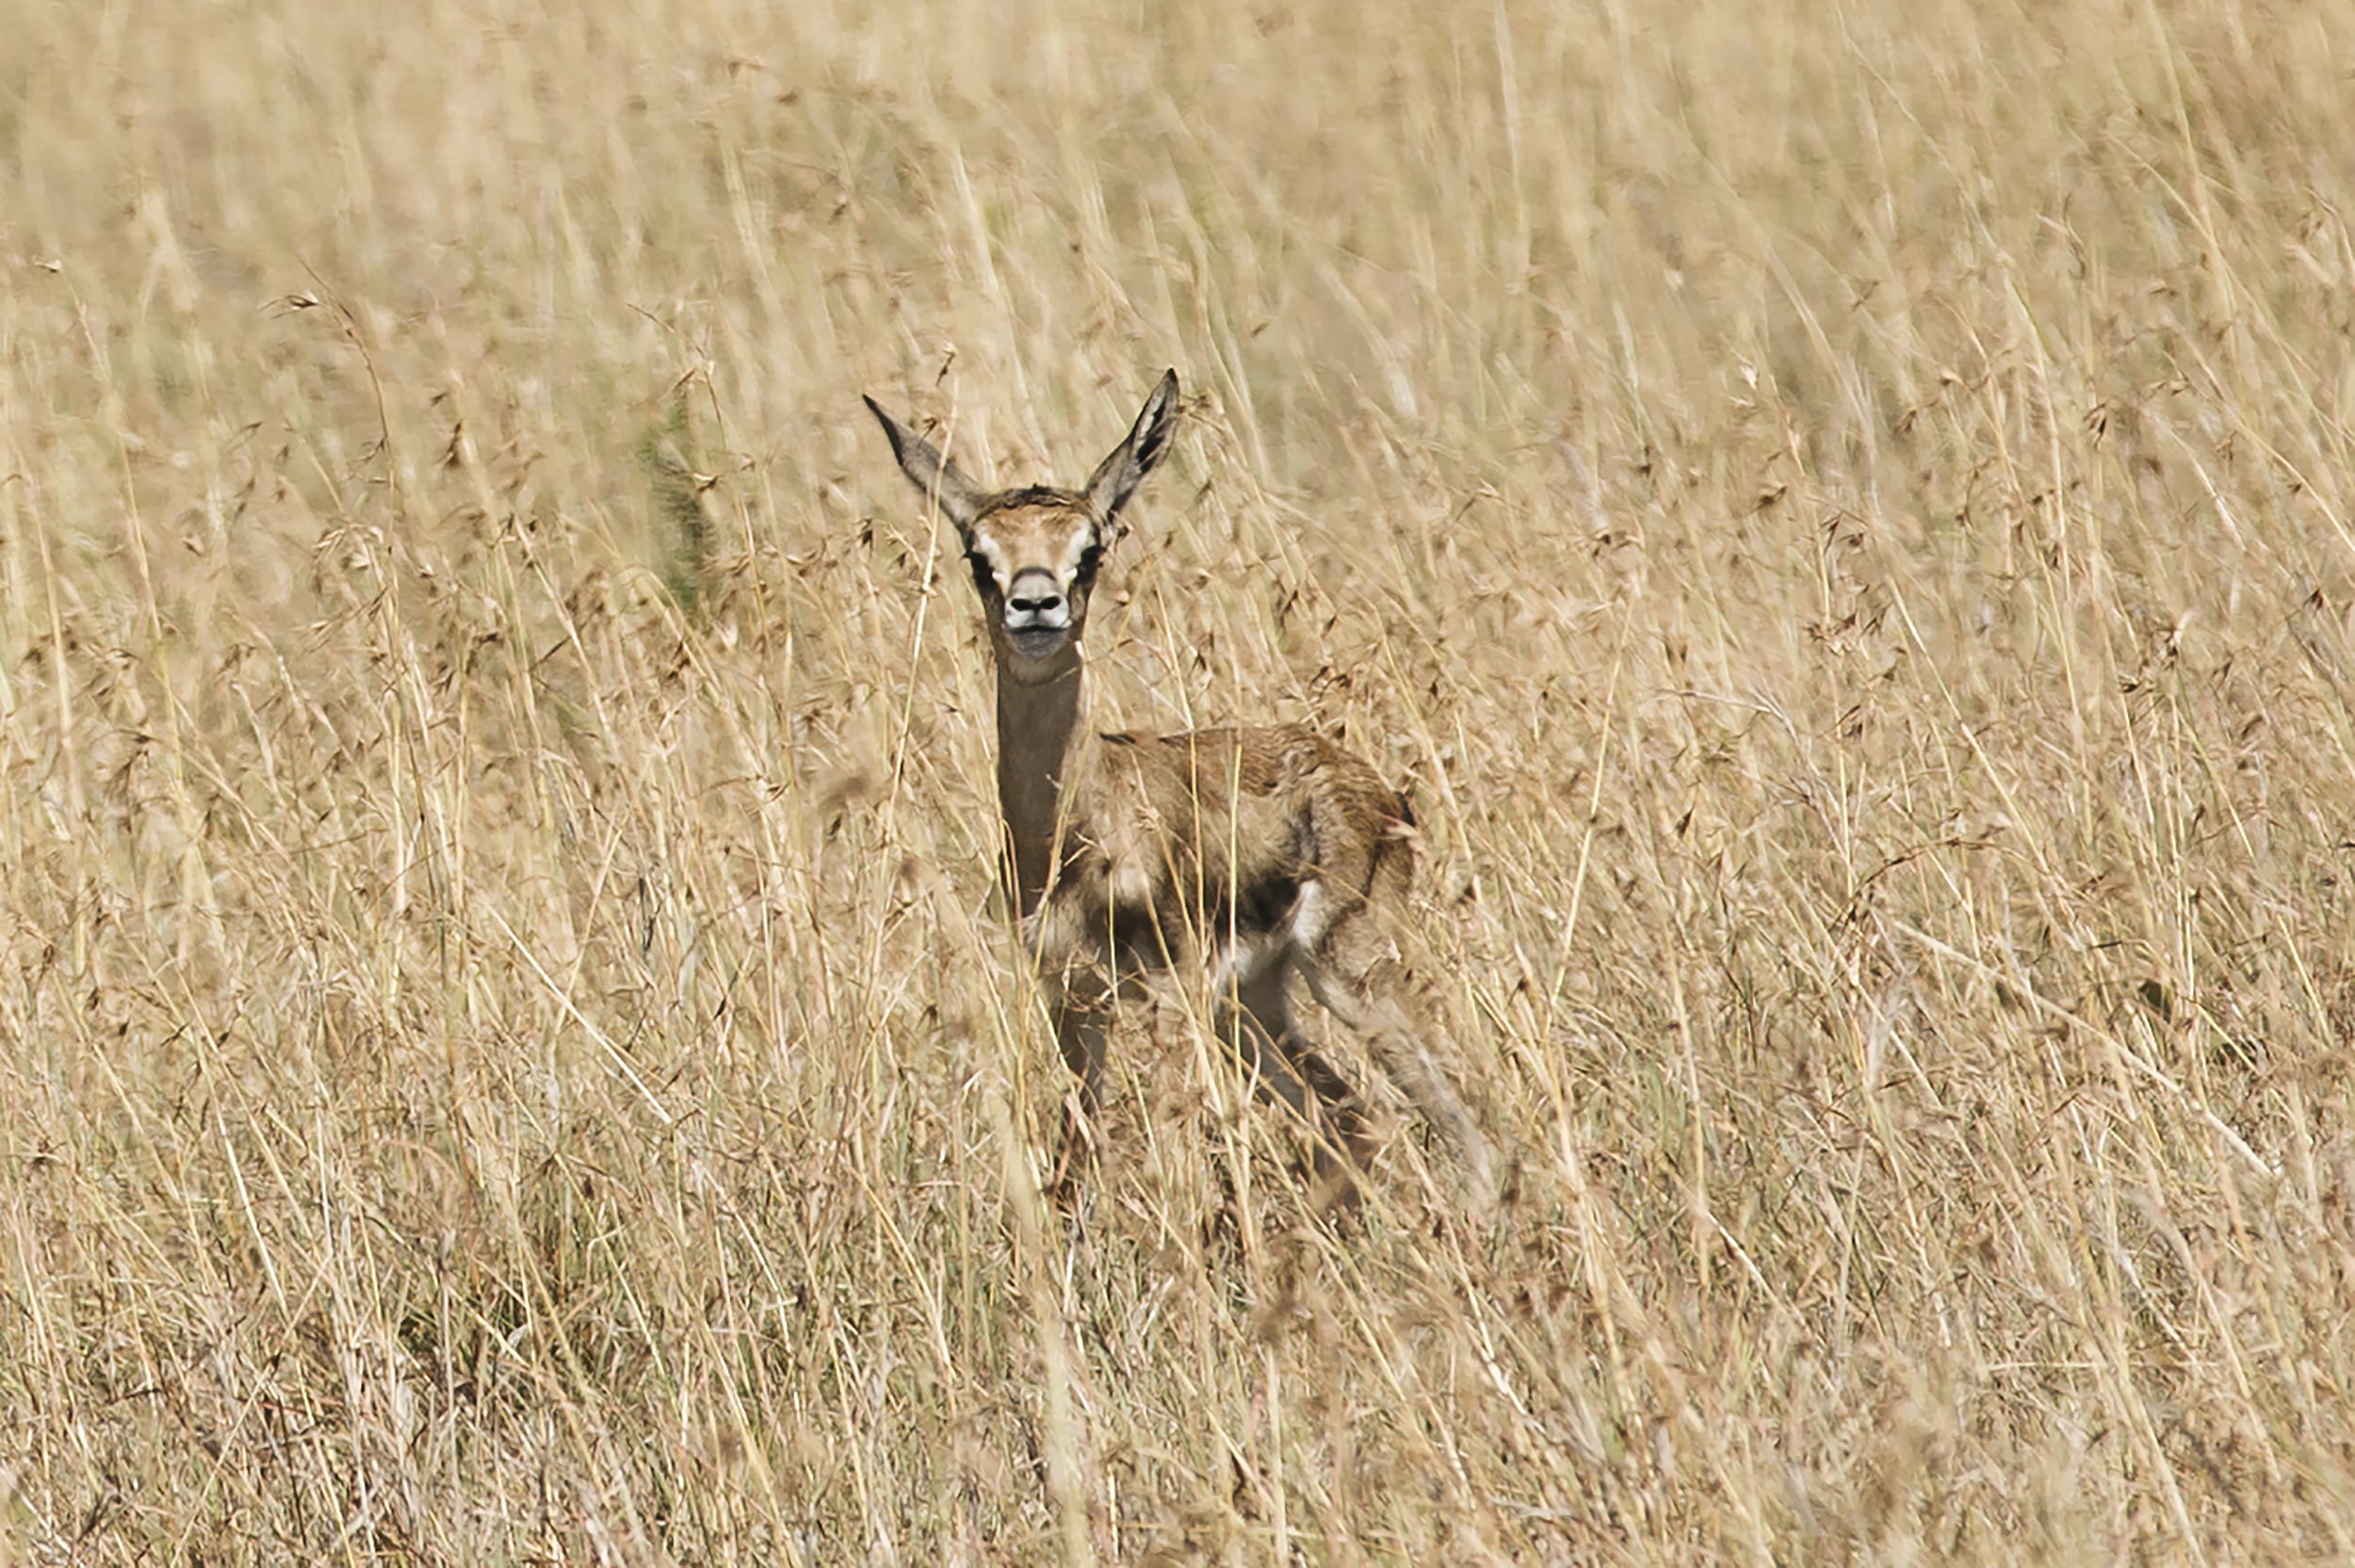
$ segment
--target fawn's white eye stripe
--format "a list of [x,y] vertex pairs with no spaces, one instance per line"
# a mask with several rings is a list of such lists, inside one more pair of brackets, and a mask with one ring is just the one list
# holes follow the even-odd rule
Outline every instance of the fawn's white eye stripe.
[[986,563],[1003,591],[1009,581],[1005,555],[997,542],[985,534],[976,534],[971,541],[970,550]]

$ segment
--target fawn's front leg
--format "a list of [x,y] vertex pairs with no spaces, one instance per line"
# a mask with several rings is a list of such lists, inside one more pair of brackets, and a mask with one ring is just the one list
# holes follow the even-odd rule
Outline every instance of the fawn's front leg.
[[1093,965],[1077,965],[1055,978],[1052,1014],[1059,1047],[1065,1064],[1078,1080],[1075,1096],[1066,1102],[1052,1188],[1058,1204],[1066,1206],[1077,1195],[1077,1186],[1085,1172],[1096,1165],[1096,1133],[1113,997],[1113,984]]

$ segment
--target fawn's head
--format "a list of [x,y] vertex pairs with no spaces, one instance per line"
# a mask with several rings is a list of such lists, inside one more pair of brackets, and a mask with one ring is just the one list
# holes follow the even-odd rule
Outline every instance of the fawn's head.
[[1082,488],[1074,491],[1034,486],[991,493],[971,483],[931,442],[901,427],[869,397],[866,403],[882,425],[902,471],[955,525],[983,606],[998,663],[1019,679],[1047,680],[1072,667],[1087,615],[1089,596],[1116,516],[1143,478],[1164,455],[1177,419],[1178,380],[1175,371],[1167,371],[1143,408],[1129,436],[1105,458]]

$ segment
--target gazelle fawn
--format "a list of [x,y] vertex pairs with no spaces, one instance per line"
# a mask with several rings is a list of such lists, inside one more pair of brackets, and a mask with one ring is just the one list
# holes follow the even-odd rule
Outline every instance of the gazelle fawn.
[[1326,1200],[1347,1206],[1373,1150],[1356,1095],[1295,1026],[1290,994],[1294,974],[1365,1045],[1454,1151],[1475,1204],[1486,1205],[1491,1187],[1486,1141],[1432,1050],[1433,1022],[1416,979],[1398,956],[1392,928],[1405,918],[1413,851],[1409,808],[1367,763],[1303,725],[1212,729],[1159,736],[1094,733],[1084,722],[1081,640],[1100,566],[1121,509],[1166,451],[1178,417],[1178,376],[1169,371],[1151,394],[1130,431],[1078,490],[1033,487],[991,492],[974,484],[931,442],[901,426],[869,397],[902,471],[955,525],[986,618],[997,684],[998,781],[1020,932],[1051,992],[1059,1047],[1080,1082],[1080,1113],[1066,1140],[1065,1161],[1083,1156],[1098,1107],[1112,1002],[1124,984],[1161,969],[1202,977],[1242,1064],[1314,1130],[1314,1176]]

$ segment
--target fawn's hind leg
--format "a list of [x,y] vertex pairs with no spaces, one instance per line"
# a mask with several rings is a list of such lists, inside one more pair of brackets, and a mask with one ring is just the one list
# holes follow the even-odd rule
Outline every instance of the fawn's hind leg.
[[1288,989],[1294,956],[1289,946],[1239,980],[1233,991],[1237,1049],[1258,1072],[1260,1080],[1306,1123],[1312,1137],[1311,1173],[1321,1208],[1349,1209],[1356,1203],[1355,1174],[1370,1165],[1373,1148],[1356,1095],[1344,1077],[1326,1061],[1295,1026]]
[[1411,1099],[1462,1164],[1475,1205],[1486,1208],[1493,1199],[1494,1188],[1488,1142],[1432,1046],[1439,1030],[1417,979],[1366,913],[1334,923],[1324,933],[1320,951],[1304,955],[1300,965],[1316,999],[1363,1040],[1388,1076]]

